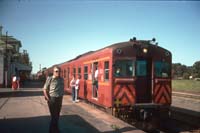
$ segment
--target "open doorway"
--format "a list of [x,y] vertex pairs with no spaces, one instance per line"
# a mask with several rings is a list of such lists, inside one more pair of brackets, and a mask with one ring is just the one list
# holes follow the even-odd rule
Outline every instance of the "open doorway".
[[98,66],[98,62],[94,62],[93,64],[92,62],[92,94],[93,98],[98,98],[98,77],[99,73]]

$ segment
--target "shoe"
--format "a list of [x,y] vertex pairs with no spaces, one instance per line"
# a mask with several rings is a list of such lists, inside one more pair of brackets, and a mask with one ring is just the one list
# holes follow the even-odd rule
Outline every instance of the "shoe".
[[79,102],[79,100],[76,100],[76,102]]

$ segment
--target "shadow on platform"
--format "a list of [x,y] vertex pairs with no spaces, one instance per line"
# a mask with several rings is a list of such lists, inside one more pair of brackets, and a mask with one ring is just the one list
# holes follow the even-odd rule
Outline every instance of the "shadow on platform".
[[[50,116],[38,116],[40,117],[21,118],[12,118],[8,119],[4,118],[5,119],[0,119],[0,132],[5,133],[48,133],[49,124],[50,118]],[[116,131],[111,131],[101,132],[94,127],[90,124],[84,120],[84,119],[77,115],[64,115],[60,117],[60,120],[59,125],[61,133],[120,133],[128,131],[136,130],[135,128],[127,127],[120,129],[114,130]]]
[[11,97],[22,97],[37,96],[43,96],[43,92],[42,89],[40,90],[29,90],[31,91],[27,90],[18,90],[14,91],[10,90],[8,91],[0,92],[0,98]]
[[[22,118],[3,119],[0,120],[0,132],[5,133],[48,133],[48,130],[50,118],[49,116],[39,116],[41,117]],[[94,133],[99,133],[99,131],[80,117],[76,115],[66,115],[60,117],[60,127],[61,133],[89,133],[87,132]]]
[[21,87],[24,88],[43,88],[44,84],[44,82],[42,81],[38,81],[26,80],[28,81],[23,81],[25,82],[21,83]]

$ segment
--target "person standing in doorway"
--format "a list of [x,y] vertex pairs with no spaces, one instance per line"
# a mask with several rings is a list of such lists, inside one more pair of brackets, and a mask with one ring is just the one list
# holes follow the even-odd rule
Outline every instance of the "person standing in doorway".
[[53,76],[48,77],[45,83],[43,90],[45,98],[47,101],[51,117],[51,119],[49,129],[49,133],[59,133],[59,127],[58,125],[60,113],[62,105],[62,103],[64,92],[64,81],[62,77],[60,77],[60,68],[57,66],[55,66],[53,70]]
[[70,82],[71,91],[72,95],[72,102],[75,103],[75,89],[76,81],[74,75],[72,75],[72,80]]
[[98,66],[96,64],[96,68],[94,78],[96,91],[96,97],[98,97],[98,77],[99,71],[98,70]]

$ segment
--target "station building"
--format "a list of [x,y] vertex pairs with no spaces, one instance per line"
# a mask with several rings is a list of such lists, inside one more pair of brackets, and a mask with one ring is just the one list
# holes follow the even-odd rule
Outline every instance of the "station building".
[[32,69],[32,65],[30,61],[29,62],[29,57],[27,51],[25,50],[22,51],[24,52],[20,52],[20,48],[22,47],[21,41],[17,39],[12,36],[7,35],[7,32],[6,35],[2,33],[3,26],[0,26],[0,88],[6,87],[10,87],[11,85],[12,76],[15,75],[21,78],[19,79],[22,81],[26,79],[30,76]]

